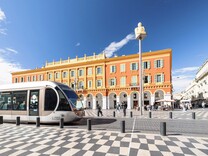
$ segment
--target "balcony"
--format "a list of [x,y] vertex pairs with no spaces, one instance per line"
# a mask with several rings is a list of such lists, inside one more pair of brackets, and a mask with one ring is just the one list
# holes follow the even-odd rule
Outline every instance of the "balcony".
[[139,83],[131,83],[129,84],[130,88],[139,88]]

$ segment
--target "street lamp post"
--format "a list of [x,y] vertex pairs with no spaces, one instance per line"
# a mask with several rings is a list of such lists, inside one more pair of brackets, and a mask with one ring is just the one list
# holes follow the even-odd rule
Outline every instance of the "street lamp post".
[[142,57],[141,46],[141,42],[146,36],[146,32],[144,26],[143,27],[141,21],[140,23],[139,21],[138,26],[139,27],[135,28],[135,36],[138,41],[139,39],[139,84],[140,92],[139,101],[140,111],[140,115],[143,115],[142,111],[143,101],[143,79],[142,70],[143,72],[142,65]]

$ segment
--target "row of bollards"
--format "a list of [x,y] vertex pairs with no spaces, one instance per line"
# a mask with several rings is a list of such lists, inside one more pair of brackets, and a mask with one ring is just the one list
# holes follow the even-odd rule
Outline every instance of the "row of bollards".
[[[60,121],[59,126],[60,124],[60,128],[64,128],[64,118],[61,118]],[[40,127],[40,117],[37,117],[36,120],[36,127]],[[18,115],[16,118],[16,125],[19,126],[20,124],[20,118]],[[3,116],[0,116],[0,124],[3,124]]]
[[[160,122],[160,133],[162,136],[166,136],[166,122]],[[125,122],[123,119],[120,123],[120,131],[121,133],[125,133]],[[91,119],[87,119],[87,130],[90,131],[92,130],[91,121]]]
[[[113,111],[113,117],[116,117],[116,113],[117,112]],[[133,116],[133,112],[131,110],[130,115],[131,119]],[[124,111],[124,116],[126,116],[126,111]]]
[[[173,112],[169,112],[169,118],[172,119],[173,117]],[[192,112],[192,119],[196,119],[196,117],[195,112]],[[152,119],[152,112],[150,111],[148,115],[150,119],[151,117]],[[117,112],[113,111],[113,117],[116,117],[116,113]],[[131,110],[130,115],[131,119],[133,117],[133,113]],[[125,116],[125,115],[124,114],[124,116]]]

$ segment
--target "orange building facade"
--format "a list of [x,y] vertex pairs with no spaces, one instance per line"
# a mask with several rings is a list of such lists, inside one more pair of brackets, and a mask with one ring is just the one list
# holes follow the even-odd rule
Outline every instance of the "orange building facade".
[[[16,72],[12,73],[12,83],[39,81],[54,81],[63,83],[68,85],[75,90],[83,101],[84,107],[91,109],[96,109],[97,104],[101,105],[103,109],[114,109],[118,103],[120,104],[127,103],[127,109],[137,108],[139,104],[139,58],[139,54],[136,54],[124,56],[119,56],[110,58],[106,58],[104,54],[95,55],[95,52],[93,56],[85,56],[80,58],[76,57],[75,59],[62,60],[55,62],[46,63],[44,67],[31,70]],[[172,64],[172,49],[166,49],[157,51],[142,53],[143,81],[144,90],[143,99],[144,105],[153,105],[157,100],[164,99],[171,99],[172,91],[172,80],[171,76]]]

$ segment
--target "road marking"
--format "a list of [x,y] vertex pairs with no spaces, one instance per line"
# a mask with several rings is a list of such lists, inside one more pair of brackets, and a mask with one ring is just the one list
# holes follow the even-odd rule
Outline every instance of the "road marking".
[[131,139],[129,146],[128,152],[128,156],[130,156],[130,152],[132,140],[134,130],[135,126],[135,122],[137,117],[135,117],[134,120],[132,130],[131,137],[130,141]]

